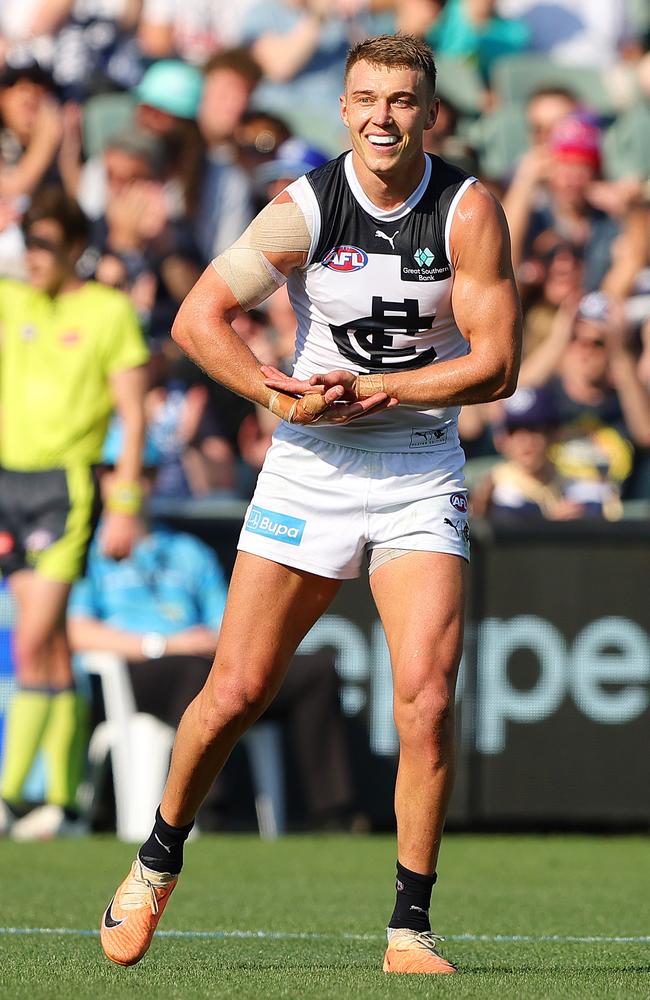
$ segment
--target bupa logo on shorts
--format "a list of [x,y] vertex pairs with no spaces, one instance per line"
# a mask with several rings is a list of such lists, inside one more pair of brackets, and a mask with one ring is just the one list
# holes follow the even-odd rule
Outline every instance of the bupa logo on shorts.
[[443,427],[430,430],[423,431],[412,429],[409,448],[428,448],[438,446],[447,443],[449,427]]
[[368,262],[368,255],[361,249],[357,247],[349,245],[341,245],[331,250],[322,262],[325,267],[338,272],[351,272],[359,270],[365,267]]
[[299,545],[302,539],[306,520],[296,518],[280,513],[253,506],[251,510],[245,526],[245,530],[278,541],[294,545]]
[[465,494],[456,492],[450,495],[450,504],[459,512],[464,513],[468,510],[467,498]]

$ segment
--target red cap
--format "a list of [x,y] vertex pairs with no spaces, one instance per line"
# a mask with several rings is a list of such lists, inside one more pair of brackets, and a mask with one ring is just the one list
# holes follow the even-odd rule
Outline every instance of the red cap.
[[583,116],[577,115],[567,115],[558,122],[551,133],[550,146],[552,153],[559,158],[581,162],[590,165],[596,170],[600,170],[601,160],[601,138],[599,128]]

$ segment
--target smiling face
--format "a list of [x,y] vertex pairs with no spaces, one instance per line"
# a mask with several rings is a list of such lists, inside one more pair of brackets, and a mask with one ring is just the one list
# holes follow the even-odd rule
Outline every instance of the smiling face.
[[346,82],[345,94],[340,98],[341,117],[349,130],[357,176],[371,198],[374,190],[391,188],[398,200],[404,200],[415,188],[421,179],[424,167],[423,133],[435,123],[438,103],[432,96],[430,87],[420,70],[415,69],[379,66],[361,59],[351,67]]

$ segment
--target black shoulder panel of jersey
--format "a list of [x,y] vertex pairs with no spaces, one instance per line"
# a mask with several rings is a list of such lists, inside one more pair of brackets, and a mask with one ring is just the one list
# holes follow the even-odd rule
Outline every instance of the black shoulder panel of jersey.
[[313,261],[320,261],[335,244],[337,234],[340,230],[346,214],[345,207],[352,208],[351,202],[353,198],[346,180],[344,162],[348,153],[344,152],[334,159],[310,172],[306,176],[313,190],[319,205],[321,220],[320,237],[314,252]]

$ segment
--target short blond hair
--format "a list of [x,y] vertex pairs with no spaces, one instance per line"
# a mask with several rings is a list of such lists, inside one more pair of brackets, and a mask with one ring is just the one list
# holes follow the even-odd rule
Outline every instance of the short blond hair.
[[344,80],[346,84],[351,68],[362,60],[374,66],[393,68],[405,68],[419,70],[431,88],[431,95],[435,95],[437,74],[433,52],[426,42],[414,35],[398,33],[394,35],[382,35],[369,38],[350,49],[345,63]]

